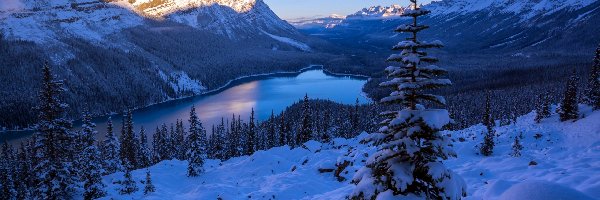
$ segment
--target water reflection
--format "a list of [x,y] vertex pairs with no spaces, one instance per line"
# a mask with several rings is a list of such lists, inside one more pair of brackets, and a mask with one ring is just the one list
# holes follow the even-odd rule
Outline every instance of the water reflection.
[[[309,70],[295,76],[279,77],[269,77],[235,85],[217,93],[169,102],[134,111],[134,125],[137,132],[143,126],[148,134],[153,134],[156,127],[164,123],[168,125],[175,124],[177,119],[183,119],[186,128],[190,109],[192,105],[196,106],[197,112],[207,131],[213,125],[221,123],[221,119],[230,120],[233,114],[241,116],[242,120],[247,121],[252,108],[255,109],[257,120],[267,120],[272,111],[278,114],[287,107],[303,98],[306,93],[312,99],[327,99],[346,104],[354,104],[358,97],[359,103],[368,103],[367,99],[361,95],[362,87],[367,80],[343,76],[328,76],[321,70]],[[94,119],[100,136],[105,133],[107,117]],[[112,116],[116,133],[120,132],[121,122],[121,116]],[[20,140],[12,138],[14,143]]]

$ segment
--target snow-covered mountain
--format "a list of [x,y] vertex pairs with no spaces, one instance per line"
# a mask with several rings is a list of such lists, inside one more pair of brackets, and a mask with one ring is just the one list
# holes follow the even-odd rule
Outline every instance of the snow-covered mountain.
[[383,6],[374,6],[367,8],[363,8],[362,10],[355,13],[347,16],[348,19],[360,18],[365,19],[370,19],[374,18],[378,19],[383,18],[398,17],[404,13],[405,8],[399,5],[392,5],[387,7]]
[[339,25],[344,25],[346,21],[355,20],[380,20],[391,19],[400,17],[406,8],[399,5],[393,5],[389,6],[373,6],[368,8],[364,8],[357,12],[346,16],[333,14],[333,15],[327,17],[309,18],[295,19],[289,21],[292,25],[300,29],[332,29]]
[[288,20],[289,23],[296,27],[305,29],[308,28],[333,28],[344,21],[346,18],[346,16],[338,15],[334,14],[327,17],[311,18],[304,18],[294,19]]
[[[486,51],[493,52],[508,52],[533,50],[573,52],[591,52],[600,40],[600,35],[596,34],[600,29],[597,25],[600,21],[600,1],[594,0],[526,0],[516,1],[494,0],[441,0],[422,6],[432,11],[431,15],[424,18],[422,22],[432,27],[422,33],[425,38],[434,38],[444,41],[446,45],[445,51],[466,53]],[[317,35],[327,39],[332,38],[340,42],[342,38],[347,39],[347,43],[370,43],[362,46],[375,46],[387,49],[398,40],[392,31],[400,24],[406,23],[407,18],[398,18],[396,19],[366,20],[345,20],[341,22],[334,28],[309,28],[299,27],[304,33]]]
[[147,19],[156,20],[167,20],[189,26],[201,30],[208,30],[215,33],[227,36],[232,39],[241,39],[258,32],[263,31],[275,34],[295,34],[294,28],[277,17],[262,0],[187,0],[183,1],[169,0],[139,0],[135,1],[123,0],[51,0],[13,0],[15,5],[0,9],[0,24],[8,38],[47,43],[55,42],[66,35],[93,41],[104,42],[110,41],[106,37],[127,28],[144,25]]
[[[590,112],[589,108],[581,107],[586,117],[574,122],[560,122],[556,114],[538,124],[534,122],[535,112],[519,117],[516,123],[509,125],[496,127],[497,139],[493,155],[488,157],[480,156],[477,146],[481,144],[486,127],[481,124],[462,130],[446,132],[453,140],[458,157],[445,161],[447,167],[460,175],[467,182],[467,199],[514,200],[518,199],[537,200],[558,199],[593,200],[600,196],[600,172],[600,124],[600,112]],[[208,160],[205,164],[205,172],[198,177],[192,178],[186,176],[187,162],[178,160],[164,161],[149,168],[156,191],[145,196],[141,190],[130,195],[120,195],[117,191],[122,186],[113,183],[123,179],[123,172],[105,176],[104,181],[107,185],[108,196],[103,199],[218,199],[316,199],[345,199],[356,186],[350,182],[357,170],[363,167],[368,157],[375,152],[376,147],[359,142],[368,135],[364,133],[355,138],[347,139],[334,139],[331,143],[307,142],[301,147],[291,149],[287,146],[257,152],[250,156],[237,157],[226,161]],[[520,137],[520,143],[523,147],[520,158],[511,156],[512,146],[516,137]],[[131,173],[141,189],[146,170],[142,169]]]
[[503,0],[445,0],[441,1],[434,1],[424,8],[430,9],[435,16],[456,15],[463,15],[482,11],[486,11],[491,15],[503,13],[510,13],[517,14],[524,20],[531,19],[537,16],[546,16],[565,10],[575,10],[583,8],[598,1],[594,0],[526,0],[522,1],[516,0],[509,1]]
[[[72,114],[79,113],[85,102],[94,107],[90,110],[96,114],[101,114],[120,111],[127,107],[141,107],[168,100],[196,94],[223,86],[228,81],[242,76],[279,71],[295,71],[334,55],[323,49],[331,47],[327,42],[301,34],[292,26],[280,18],[261,0],[1,0],[0,5],[0,50],[6,52],[7,56],[2,56],[0,68],[20,76],[2,75],[0,94],[36,95],[39,71],[45,60],[54,66],[55,73],[67,82],[69,102],[74,107]],[[0,99],[0,127],[26,126],[35,115],[31,110],[34,100],[13,95],[3,95]],[[17,113],[27,113],[18,117],[12,115]],[[20,105],[19,111],[15,111],[15,105]],[[21,80],[33,80],[35,84]]]

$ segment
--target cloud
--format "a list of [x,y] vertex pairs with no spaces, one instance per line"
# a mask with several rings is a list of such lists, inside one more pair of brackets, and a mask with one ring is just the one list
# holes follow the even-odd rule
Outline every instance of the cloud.
[[18,0],[0,0],[3,2],[1,3],[0,4],[0,11],[10,11],[19,10],[24,8],[24,4]]

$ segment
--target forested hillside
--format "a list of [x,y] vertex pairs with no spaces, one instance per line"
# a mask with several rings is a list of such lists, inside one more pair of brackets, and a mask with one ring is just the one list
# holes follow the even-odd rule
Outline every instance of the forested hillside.
[[[52,67],[59,78],[64,79],[67,90],[66,100],[71,106],[68,115],[76,119],[84,107],[94,115],[122,112],[126,108],[138,108],[178,98],[199,94],[222,86],[230,80],[249,75],[285,71],[295,71],[316,63],[329,63],[345,56],[334,55],[340,50],[327,42],[300,34],[291,26],[279,18],[261,1],[212,1],[194,0],[186,4],[170,1],[129,2],[125,1],[24,1],[20,8],[0,10],[1,39],[0,68],[3,72],[0,81],[5,86],[0,89],[0,127],[11,129],[26,128],[34,123],[35,113],[31,108],[36,105],[35,92],[40,89],[39,68],[46,62]],[[18,76],[6,76],[14,73]]]

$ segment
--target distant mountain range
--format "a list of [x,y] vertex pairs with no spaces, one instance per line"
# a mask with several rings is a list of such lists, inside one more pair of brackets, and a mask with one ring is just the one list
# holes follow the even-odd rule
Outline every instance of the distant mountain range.
[[[432,14],[422,19],[422,23],[429,25],[432,28],[423,32],[423,39],[433,38],[443,40],[448,47],[446,51],[460,53],[485,52],[539,51],[565,52],[570,53],[591,51],[600,41],[600,13],[600,1],[594,0],[529,0],[517,1],[495,0],[443,0],[433,2],[422,7],[431,10]],[[378,47],[388,46],[402,39],[392,32],[399,24],[406,23],[407,18],[373,17],[354,17],[349,16],[326,26],[308,26],[296,25],[302,32],[345,43],[340,40],[346,40],[350,43],[367,43]],[[381,7],[374,7],[358,12],[370,16],[384,16],[388,9]],[[398,8],[398,15],[404,10]],[[374,13],[366,12],[374,9]]]

